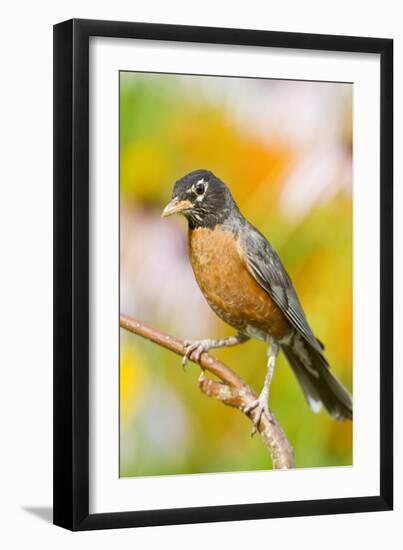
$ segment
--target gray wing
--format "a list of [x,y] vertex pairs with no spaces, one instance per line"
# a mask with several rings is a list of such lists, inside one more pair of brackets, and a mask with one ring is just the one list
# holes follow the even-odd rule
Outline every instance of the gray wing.
[[294,328],[303,336],[306,341],[322,354],[323,347],[315,337],[307,321],[303,310],[291,281],[277,254],[263,235],[254,227],[247,222],[247,227],[240,232],[240,243],[246,259],[248,269],[255,279],[270,296],[273,300],[281,309]]

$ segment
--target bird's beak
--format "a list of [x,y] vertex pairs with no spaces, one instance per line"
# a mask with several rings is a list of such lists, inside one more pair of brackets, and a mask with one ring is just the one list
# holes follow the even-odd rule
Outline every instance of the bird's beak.
[[192,204],[191,201],[187,200],[179,200],[176,196],[175,198],[171,200],[162,212],[161,216],[166,217],[175,214],[180,213],[190,208],[191,208]]

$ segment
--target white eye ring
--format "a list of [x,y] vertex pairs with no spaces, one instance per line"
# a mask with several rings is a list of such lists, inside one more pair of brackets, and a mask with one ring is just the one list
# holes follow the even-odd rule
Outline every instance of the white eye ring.
[[200,196],[201,194],[202,196],[205,192],[205,186],[204,182],[198,182],[194,187],[195,193]]
[[201,179],[198,181],[192,186],[191,191],[192,192],[197,196],[196,200],[200,202],[203,198],[207,190],[208,186],[208,182],[203,179]]

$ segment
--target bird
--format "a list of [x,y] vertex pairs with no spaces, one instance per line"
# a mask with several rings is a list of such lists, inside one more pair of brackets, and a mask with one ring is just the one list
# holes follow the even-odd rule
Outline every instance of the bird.
[[245,411],[247,413],[256,408],[254,432],[258,427],[262,414],[272,421],[269,405],[269,393],[278,353],[282,351],[302,389],[305,399],[313,412],[318,413],[323,406],[331,416],[338,420],[352,419],[352,396],[331,371],[324,353],[324,344],[314,335],[291,279],[280,258],[266,237],[244,217],[226,184],[208,170],[198,168],[177,180],[173,188],[171,200],[162,212],[162,218],[180,213],[188,220],[188,239],[189,257],[197,283],[212,310],[226,323],[236,329],[238,334],[219,339],[186,340],[183,367],[193,353],[197,361],[201,354],[215,348],[239,345],[253,338],[267,343],[267,366],[263,387],[258,397]]

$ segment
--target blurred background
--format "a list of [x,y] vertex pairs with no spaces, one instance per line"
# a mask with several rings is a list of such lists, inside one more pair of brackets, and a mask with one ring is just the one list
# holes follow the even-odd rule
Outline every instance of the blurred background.
[[[175,180],[192,170],[202,168],[211,170],[228,185],[243,214],[270,240],[291,275],[313,330],[324,343],[332,370],[352,390],[352,88],[349,84],[133,73],[120,73],[120,223],[121,311],[183,339],[227,336],[236,332],[219,320],[209,308],[196,283],[187,257],[187,223],[182,217],[160,219],[161,210],[169,200]],[[120,394],[120,476],[138,476],[271,469],[270,458],[260,436],[250,437],[251,423],[242,413],[202,394],[196,385],[200,369],[190,362],[184,372],[179,357],[121,329]],[[294,448],[297,467],[352,465],[352,423],[334,421],[323,411],[314,416],[284,358],[280,355],[271,387],[270,405]],[[265,343],[251,341],[241,346],[211,352],[238,372],[258,393],[262,387],[266,365]]]

